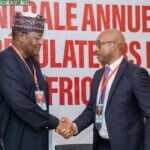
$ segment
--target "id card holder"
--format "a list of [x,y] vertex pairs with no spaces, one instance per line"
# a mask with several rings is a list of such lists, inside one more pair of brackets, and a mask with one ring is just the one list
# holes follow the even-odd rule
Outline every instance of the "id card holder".
[[95,122],[98,123],[102,123],[103,119],[103,104],[97,104],[96,107],[96,118]]
[[35,94],[36,102],[40,108],[44,109],[42,110],[47,110],[45,98],[44,91],[35,91]]

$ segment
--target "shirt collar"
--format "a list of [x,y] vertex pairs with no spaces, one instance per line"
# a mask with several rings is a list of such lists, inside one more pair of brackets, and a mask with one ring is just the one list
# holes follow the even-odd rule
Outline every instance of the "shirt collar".
[[[117,66],[118,65],[122,62],[123,58],[124,58],[123,55],[120,57],[114,62],[110,65],[109,66],[111,70],[111,71],[115,69]],[[107,64],[106,66],[108,66]]]

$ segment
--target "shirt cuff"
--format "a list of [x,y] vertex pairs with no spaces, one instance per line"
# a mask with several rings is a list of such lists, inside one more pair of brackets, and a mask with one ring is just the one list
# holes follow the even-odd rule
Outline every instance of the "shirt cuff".
[[74,134],[75,136],[78,132],[78,129],[76,124],[74,122],[73,125],[75,129],[76,132]]

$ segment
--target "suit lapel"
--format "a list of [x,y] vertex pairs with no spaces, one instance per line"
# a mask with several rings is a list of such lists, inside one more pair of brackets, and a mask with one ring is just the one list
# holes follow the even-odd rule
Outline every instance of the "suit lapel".
[[[101,69],[100,69],[96,76],[93,78],[93,87],[92,85],[93,91],[93,92],[92,96],[93,94],[92,98],[94,111],[93,110],[94,117],[94,121],[95,119],[95,112],[96,114],[95,110],[96,112],[97,97],[99,90],[99,86],[104,72],[104,68],[103,68]],[[94,123],[95,125],[95,120]]]
[[100,72],[100,74],[99,72],[95,79],[95,85],[93,85],[94,89],[94,93],[95,99],[94,97],[95,101],[95,106],[96,104],[97,96],[99,91],[97,90],[99,90],[99,86],[104,72],[104,68],[103,67],[101,71]]
[[30,79],[33,83],[34,81],[34,80],[33,76],[25,64],[18,55],[13,49],[12,46],[10,49],[14,59],[18,60],[17,61],[20,65],[20,69],[23,75],[24,75],[24,79],[28,79],[30,82]]
[[114,93],[117,86],[118,85],[121,78],[125,70],[125,69],[127,62],[124,58],[118,70],[113,82],[109,92],[107,104],[107,108],[111,100],[112,95],[113,97],[113,93]]

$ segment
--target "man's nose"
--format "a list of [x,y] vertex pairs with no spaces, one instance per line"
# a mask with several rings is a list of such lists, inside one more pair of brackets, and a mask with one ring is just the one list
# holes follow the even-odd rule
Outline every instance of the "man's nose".
[[43,43],[43,38],[40,38],[38,42],[41,46]]
[[95,55],[97,56],[99,52],[99,50],[95,48]]

